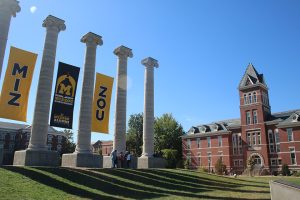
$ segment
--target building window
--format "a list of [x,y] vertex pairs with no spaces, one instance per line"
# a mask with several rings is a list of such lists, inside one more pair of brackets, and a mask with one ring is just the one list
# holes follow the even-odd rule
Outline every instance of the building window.
[[259,146],[261,143],[261,136],[260,132],[257,132],[257,140]]
[[201,148],[201,143],[200,140],[201,142],[200,138],[197,138],[197,147],[198,149]]
[[211,138],[209,137],[207,137],[207,144],[210,149],[211,146]]
[[278,164],[278,162],[276,158],[272,158],[270,160],[271,162],[271,166],[277,166]]
[[247,125],[251,124],[251,115],[250,111],[247,111],[246,114],[246,123]]
[[253,100],[255,104],[257,101],[257,96],[255,91],[253,94]]
[[222,147],[222,136],[218,136],[218,146],[221,147]]
[[247,142],[248,146],[251,146],[251,133],[247,133]]
[[276,148],[276,152],[280,152],[280,140],[279,133],[278,129],[275,129],[275,138]]
[[212,161],[211,152],[207,152],[208,161],[208,165],[211,166]]
[[243,160],[241,158],[239,161],[239,166],[243,166]]
[[201,153],[198,153],[198,166],[201,166]]
[[253,113],[253,124],[257,124],[258,123],[257,114],[257,110],[254,110]]
[[234,160],[234,167],[238,167],[239,165],[239,160]]
[[269,143],[269,147],[270,153],[274,153],[275,151],[274,140],[274,136],[272,130],[269,130],[268,133]]
[[244,105],[247,105],[248,103],[247,96],[248,95],[244,94]]
[[287,131],[288,136],[288,140],[289,142],[294,140],[293,137],[293,132],[292,128],[288,128]]
[[51,150],[52,149],[52,145],[53,144],[49,143],[48,143],[47,147],[48,145],[48,150]]
[[291,164],[294,165],[296,165],[296,159],[295,148],[293,147],[291,147],[289,148],[290,152]]
[[58,135],[58,143],[62,143],[62,136],[60,135]]
[[280,158],[278,158],[278,165],[282,165],[282,159]]
[[46,137],[48,137],[48,142],[50,142],[51,144],[53,136],[54,135],[50,135],[50,134]]
[[252,95],[253,94],[249,93],[249,104],[252,104]]
[[187,149],[191,149],[191,140],[189,139],[187,139]]
[[256,145],[256,133],[252,133],[252,145]]
[[222,161],[223,163],[223,152],[221,151],[218,152],[219,157]]
[[63,145],[59,144],[57,146],[57,151],[59,151],[60,152],[62,148],[62,146]]

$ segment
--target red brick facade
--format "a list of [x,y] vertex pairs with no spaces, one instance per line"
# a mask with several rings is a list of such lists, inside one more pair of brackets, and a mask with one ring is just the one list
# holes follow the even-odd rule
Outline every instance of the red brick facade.
[[228,170],[234,173],[243,173],[246,168],[248,159],[253,158],[256,163],[255,167],[261,171],[266,170],[271,173],[281,170],[282,164],[288,164],[290,169],[295,170],[300,170],[300,110],[277,113],[271,113],[271,109],[268,96],[268,88],[262,74],[259,75],[251,63],[247,68],[239,87],[240,105],[240,119],[225,120],[209,124],[192,127],[182,139],[183,145],[183,155],[185,160],[190,160],[192,168],[205,167],[203,168],[213,169],[217,161],[221,156]]

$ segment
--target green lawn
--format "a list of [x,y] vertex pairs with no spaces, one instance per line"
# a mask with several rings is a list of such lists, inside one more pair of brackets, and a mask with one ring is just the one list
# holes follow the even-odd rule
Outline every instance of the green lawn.
[[[0,168],[0,199],[12,199],[16,200],[37,199],[73,199],[114,199],[173,199],[218,199],[222,200],[231,199],[270,199],[269,186],[268,182],[272,179],[278,179],[281,177],[239,177],[235,179],[227,177],[221,177],[198,172],[179,169],[159,169],[145,170],[123,169],[92,169],[88,170],[64,168],[41,168],[19,167],[5,167]],[[288,181],[299,182],[299,178],[288,177]]]

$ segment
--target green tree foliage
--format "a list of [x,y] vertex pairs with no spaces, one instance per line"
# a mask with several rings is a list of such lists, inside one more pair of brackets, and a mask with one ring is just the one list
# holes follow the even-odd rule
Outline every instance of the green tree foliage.
[[162,155],[162,150],[165,149],[170,149],[177,150],[177,161],[181,160],[182,158],[182,141],[181,137],[184,133],[182,126],[175,119],[172,115],[167,113],[168,114],[163,114],[162,116],[155,119],[154,130],[154,150],[156,154],[161,155]]
[[215,166],[215,170],[216,174],[220,175],[224,175],[222,174],[226,173],[226,166],[223,162],[221,158],[219,158],[216,163]]
[[131,151],[135,156],[141,156],[142,152],[143,138],[143,113],[140,113],[136,114],[131,114],[128,122],[128,129],[126,139],[126,144],[127,150]]
[[177,150],[169,149],[163,149],[162,151],[163,155],[163,159],[164,157],[167,161],[167,166],[165,167],[170,168],[176,168],[177,160],[177,156],[178,152]]
[[68,129],[64,129],[63,133],[64,131],[66,138],[65,144],[64,144],[62,149],[61,154],[69,153],[73,153],[75,151],[76,143],[75,145],[73,137],[73,133],[72,131]]

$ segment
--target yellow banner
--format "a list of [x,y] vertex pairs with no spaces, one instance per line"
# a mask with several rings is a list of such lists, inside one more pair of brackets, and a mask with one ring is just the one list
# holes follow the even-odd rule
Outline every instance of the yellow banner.
[[114,78],[101,74],[97,73],[96,75],[96,79],[94,95],[92,115],[92,132],[108,133],[109,131],[109,115],[111,100],[112,89],[113,83]]
[[0,117],[9,119],[22,121],[26,122],[27,113],[28,97],[35,65],[37,57],[37,54],[25,51],[11,46],[9,59],[1,94],[0,99]]

